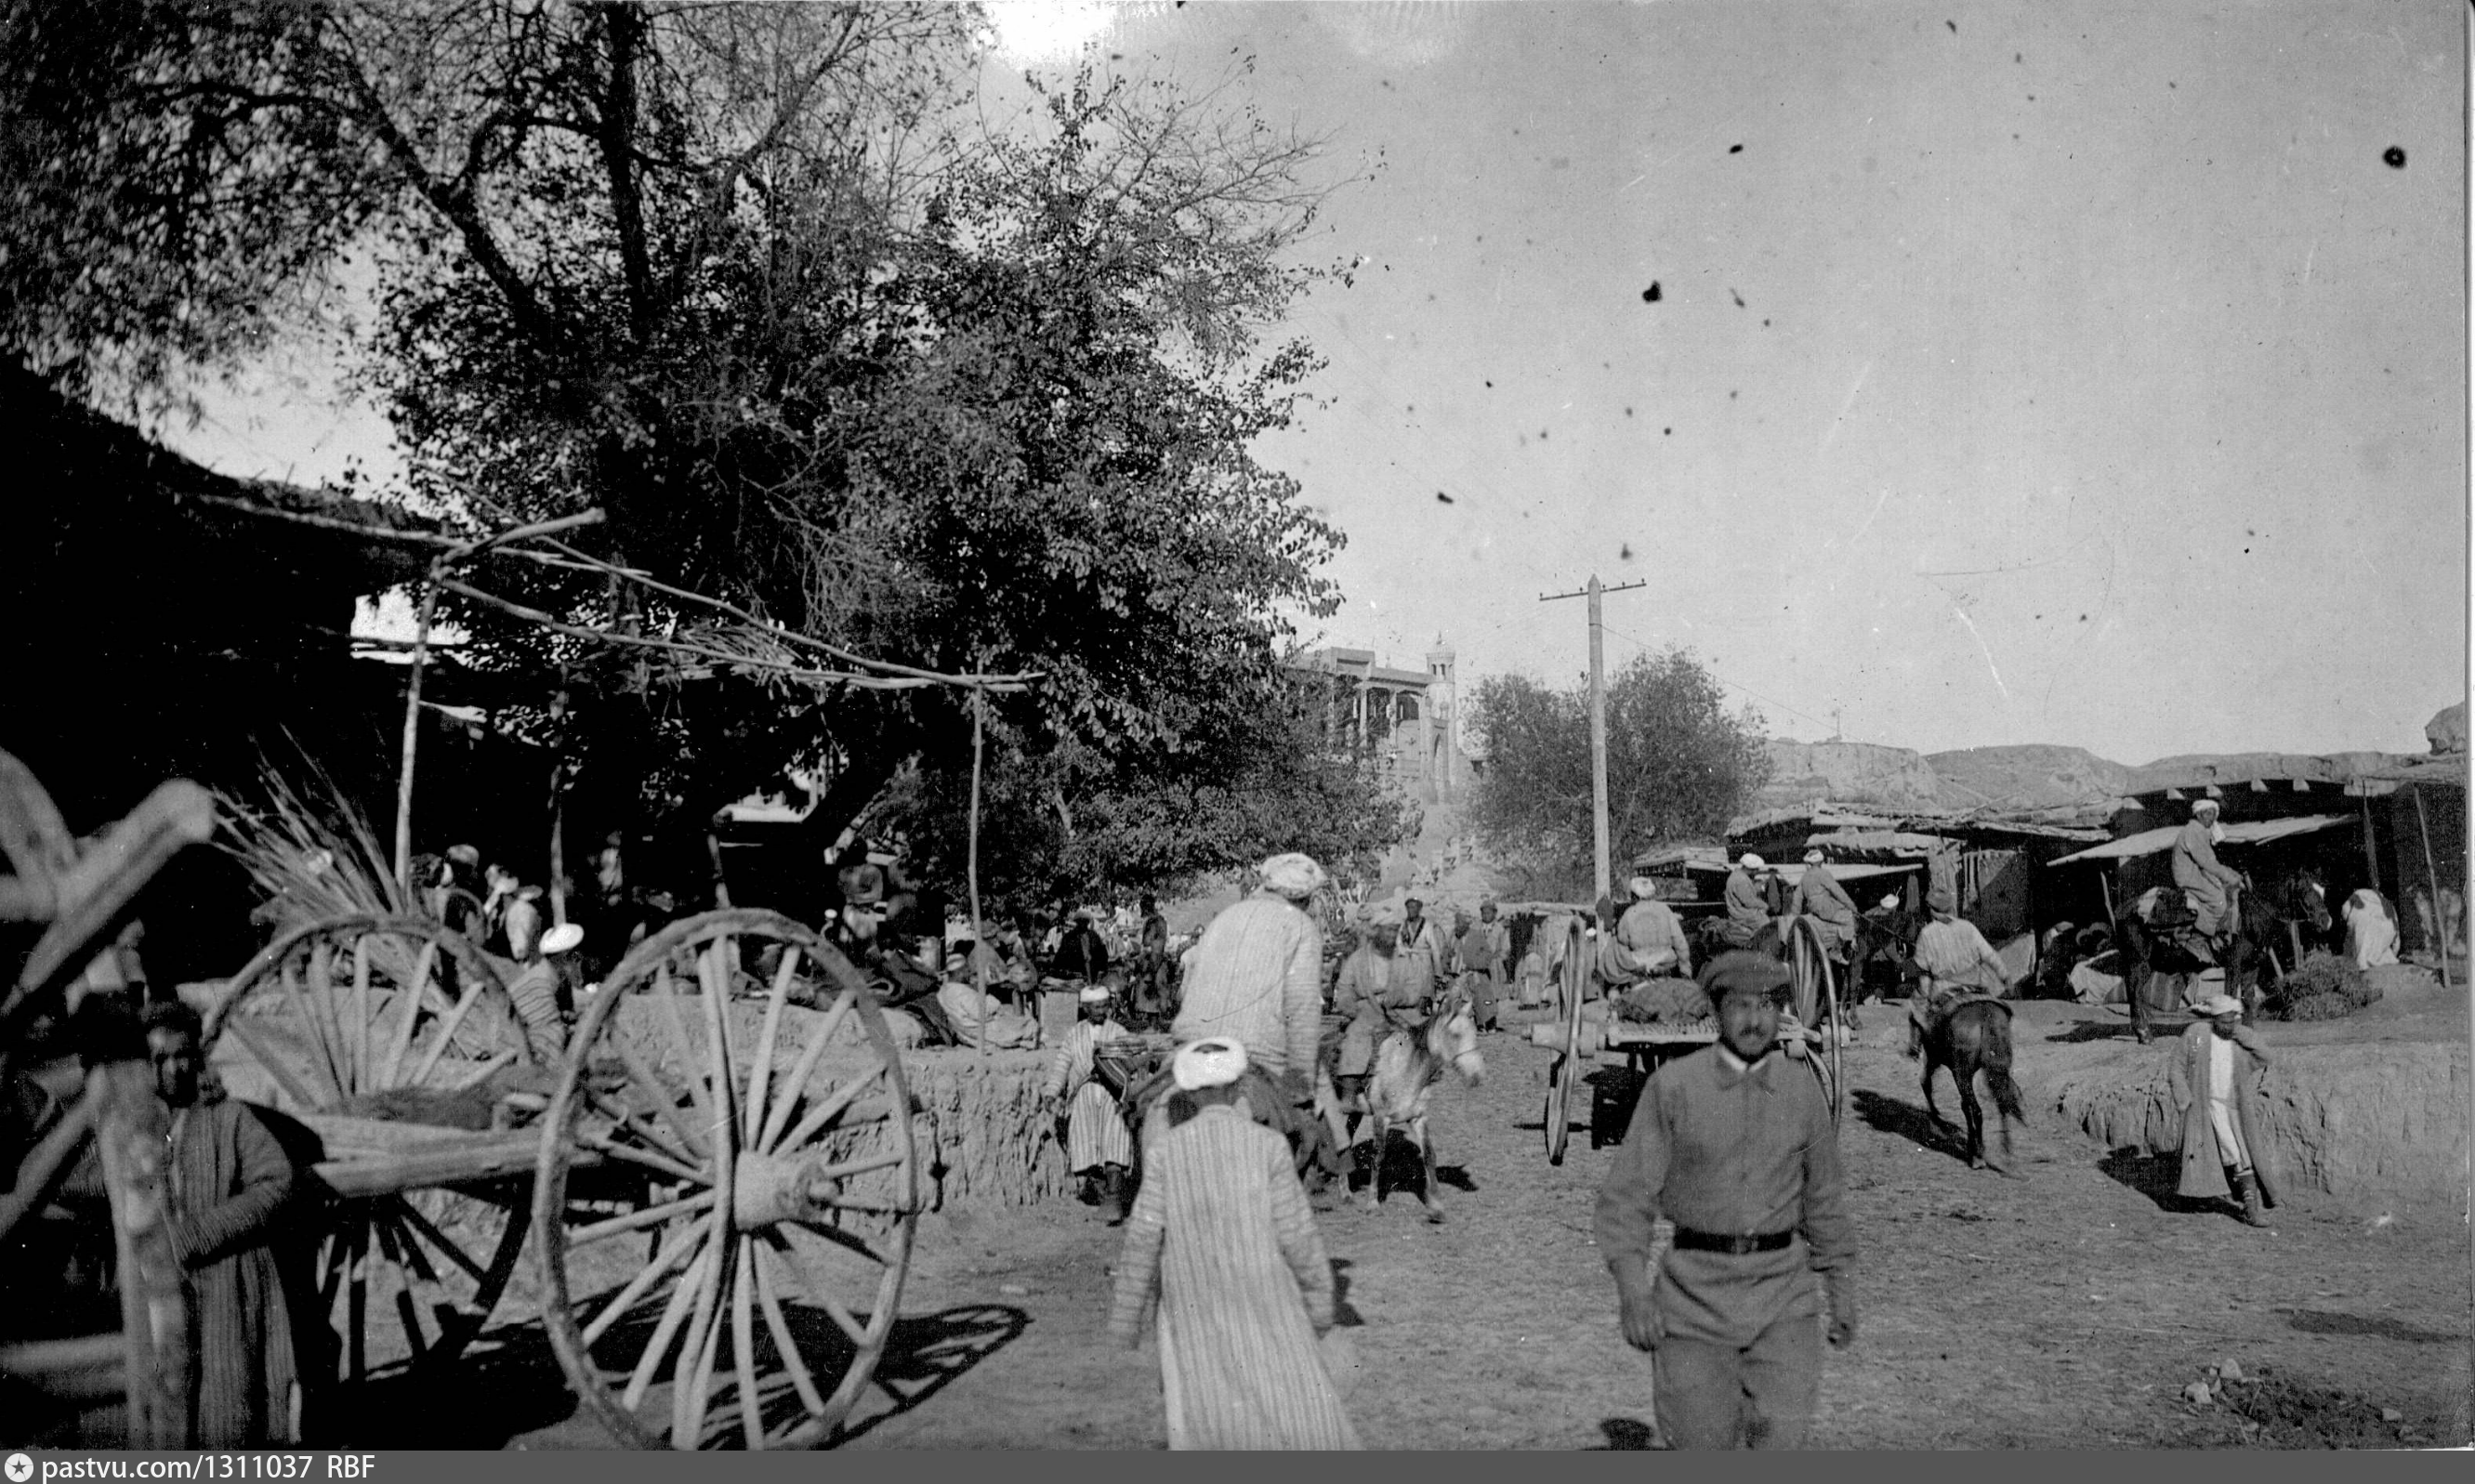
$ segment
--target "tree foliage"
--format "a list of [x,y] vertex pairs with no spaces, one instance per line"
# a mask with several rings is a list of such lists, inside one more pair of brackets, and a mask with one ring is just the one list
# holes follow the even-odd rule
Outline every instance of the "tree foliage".
[[[1006,773],[1055,785],[1160,776],[1167,788],[1294,781],[1262,765],[1289,617],[1328,614],[1337,598],[1319,570],[1342,537],[1304,510],[1295,481],[1254,462],[1252,441],[1285,425],[1314,354],[1260,337],[1316,275],[1287,259],[1319,201],[1315,145],[1214,93],[1078,73],[1017,126],[983,134],[966,106],[984,39],[971,8],[861,4],[259,3],[117,0],[82,10],[9,0],[0,33],[12,215],[0,229],[0,328],[15,353],[85,391],[173,400],[183,366],[220,364],[266,343],[287,302],[357,272],[378,285],[357,374],[391,415],[418,501],[477,531],[599,506],[608,518],[576,547],[856,652],[939,670],[1039,671],[1033,692],[992,701]],[[809,686],[739,666],[672,666],[544,631],[453,596],[442,610],[476,635],[480,663],[529,681],[566,705],[559,745],[604,806],[698,815],[796,765],[835,775],[825,813],[845,818],[915,758],[944,792],[968,760],[968,707],[956,692]],[[694,610],[592,573],[498,560],[475,584],[578,625],[747,645]]]
[[[1758,714],[1728,715],[1720,684],[1687,651],[1672,648],[1657,655],[1638,655],[1607,680],[1605,697],[1610,842],[1619,877],[1626,862],[1657,845],[1715,840],[1769,776]],[[1486,763],[1473,795],[1472,819],[1488,847],[1536,876],[1588,882],[1594,838],[1587,687],[1555,690],[1524,675],[1483,677],[1474,689],[1472,726],[1484,739]]]
[[[980,881],[985,908],[992,912],[1017,912],[1048,903],[1127,896],[1142,890],[1173,895],[1283,851],[1311,854],[1345,884],[1373,875],[1387,849],[1415,835],[1422,811],[1388,781],[1378,753],[1327,727],[1329,708],[1316,676],[1286,674],[1271,702],[1214,718],[1214,733],[1165,766],[1110,766],[1095,754],[1033,756],[1016,747],[994,748],[983,783]],[[935,875],[961,880],[969,779],[956,773],[914,771],[901,780],[870,819],[907,839]]]

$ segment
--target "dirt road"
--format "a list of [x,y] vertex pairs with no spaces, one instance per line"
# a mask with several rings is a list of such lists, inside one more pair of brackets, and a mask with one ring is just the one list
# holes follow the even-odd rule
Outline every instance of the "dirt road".
[[[1890,1048],[1850,1051],[1852,1101],[1842,1137],[1859,1238],[1862,1329],[1854,1348],[1827,1355],[1815,1445],[1832,1448],[2306,1446],[2468,1442],[2470,1370],[2469,1239],[2458,1209],[2363,1208],[2296,1191],[2265,1232],[2174,1200],[2169,1160],[2109,1158],[2074,1132],[2041,1127],[2022,1135],[2016,1180],[1968,1171],[1924,1122],[1914,1065]],[[1590,1239],[1592,1200],[1610,1156],[1579,1134],[1563,1168],[1546,1164],[1539,1125],[1546,1054],[1509,1035],[1489,1035],[1484,1087],[1444,1086],[1434,1120],[1447,1168],[1447,1224],[1429,1226],[1406,1193],[1372,1214],[1343,1207],[1320,1217],[1364,1371],[1349,1403],[1369,1447],[1588,1448],[1650,1443],[1649,1365],[1616,1335],[1612,1288]],[[847,1445],[862,1448],[1155,1448],[1164,1444],[1153,1354],[1112,1349],[1102,1328],[1117,1234],[1092,1210],[1066,1203],[1035,1210],[931,1215],[877,1394]],[[488,1411],[427,1410],[426,1437],[453,1416],[479,1446],[606,1447],[567,1398],[529,1325],[465,1367]],[[2020,1036],[2024,1073],[2049,1043],[2086,1042],[2101,1010],[2024,1006]],[[2204,1408],[2182,1400],[2183,1389],[2222,1359],[2250,1378]]]

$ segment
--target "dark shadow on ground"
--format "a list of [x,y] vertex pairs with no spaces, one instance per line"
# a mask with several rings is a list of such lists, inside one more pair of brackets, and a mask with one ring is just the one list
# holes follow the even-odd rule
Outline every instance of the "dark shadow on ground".
[[1648,1450],[1661,1448],[1654,1428],[1637,1420],[1629,1418],[1605,1418],[1599,1425],[1606,1441],[1592,1450]]
[[[2045,1036],[2046,1042],[2074,1044],[2102,1040],[2133,1039],[2133,1026],[2127,1019],[2119,1022],[2099,1019],[2076,1021],[2069,1029]],[[2152,1031],[2157,1024],[2152,1020]]]
[[1350,1280],[1347,1275],[1353,1263],[1346,1259],[1331,1259],[1335,1292],[1334,1307],[1336,1327],[1356,1327],[1364,1326],[1364,1319],[1348,1302]]
[[1922,1107],[1866,1089],[1854,1089],[1850,1094],[1851,1107],[1868,1127],[1940,1153],[1959,1155],[1962,1148],[1957,1138],[1933,1121]]
[[[963,1305],[927,1315],[897,1319],[889,1335],[887,1346],[874,1374],[872,1387],[894,1401],[893,1407],[845,1430],[837,1442],[864,1435],[888,1419],[918,1407],[989,1356],[1019,1337],[1030,1326],[1030,1316],[1022,1309],[1002,1305]],[[809,1349],[806,1335],[799,1340],[803,1352]],[[813,1316],[831,1324],[825,1315]]]
[[2362,1316],[2339,1312],[2278,1308],[2271,1311],[2285,1316],[2291,1328],[2307,1333],[2330,1335],[2368,1336],[2411,1343],[2464,1343],[2466,1335],[2421,1329],[2386,1317]]
[[578,1406],[538,1321],[486,1330],[451,1365],[399,1369],[353,1386],[334,1383],[310,1399],[304,1428],[310,1446],[371,1448],[499,1448],[515,1436],[559,1423],[574,1416]]
[[2176,1193],[2182,1172],[2180,1152],[2152,1155],[2144,1154],[2133,1146],[2109,1153],[2098,1164],[2099,1171],[2121,1185],[2150,1199],[2161,1210],[2172,1214],[2218,1213],[2231,1216],[2233,1208],[2228,1203],[2213,1198],[2190,1198]]

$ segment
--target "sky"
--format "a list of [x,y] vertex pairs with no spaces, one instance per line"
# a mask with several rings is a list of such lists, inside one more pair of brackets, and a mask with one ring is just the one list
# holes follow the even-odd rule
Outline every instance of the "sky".
[[[1328,358],[1297,425],[1258,447],[1349,540],[1331,570],[1348,603],[1307,634],[1416,668],[1440,636],[1463,677],[1517,672],[1566,685],[1586,668],[1585,605],[1540,595],[1641,581],[1605,599],[1607,663],[1687,645],[1780,736],[1942,749],[2023,742],[2073,743],[2123,764],[2193,751],[2421,750],[2424,720],[2467,693],[2465,12],[2445,0],[2340,4],[1026,4],[994,7],[1009,50],[988,71],[992,98],[1092,45],[1114,68],[1207,85],[1251,61],[1237,87],[1269,117],[1329,139],[1319,169],[1336,187],[1299,260],[1365,262],[1300,304],[1287,327]],[[355,456],[383,473],[383,425],[334,402],[313,362],[261,375],[181,441],[217,468],[311,480]]]

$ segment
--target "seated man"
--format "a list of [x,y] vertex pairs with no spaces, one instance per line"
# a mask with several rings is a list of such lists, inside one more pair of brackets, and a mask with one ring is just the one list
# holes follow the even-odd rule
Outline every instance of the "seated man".
[[1726,920],[1721,931],[1726,941],[1733,947],[1746,947],[1773,919],[1760,875],[1768,871],[1767,863],[1757,854],[1746,851],[1725,883]]
[[1107,1203],[1121,1214],[1131,1197],[1127,1178],[1133,1165],[1132,1138],[1117,1101],[1096,1076],[1098,1053],[1130,1034],[1112,1015],[1116,986],[1106,981],[1078,990],[1078,1021],[1065,1035],[1053,1058],[1043,1090],[1061,1129],[1060,1144],[1066,1150],[1068,1169],[1079,1182],[1078,1198],[1086,1204]]
[[1954,894],[1947,888],[1936,887],[1927,897],[1932,918],[1920,933],[1914,957],[1922,977],[1909,1002],[1910,1056],[1922,1056],[1924,1034],[1934,1019],[1972,995],[1999,996],[2007,986],[2007,977],[1998,955],[1973,924],[1957,917]]

